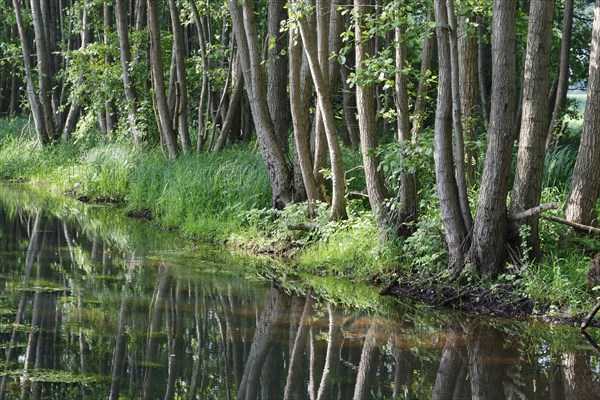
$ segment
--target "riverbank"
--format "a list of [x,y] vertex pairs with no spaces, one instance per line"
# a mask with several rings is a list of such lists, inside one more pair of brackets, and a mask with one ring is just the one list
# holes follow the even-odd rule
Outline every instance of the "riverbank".
[[[239,145],[222,152],[184,156],[175,161],[166,161],[159,149],[134,149],[129,143],[93,136],[41,148],[29,136],[23,120],[4,121],[0,143],[0,179],[42,186],[47,190],[72,196],[82,201],[119,203],[126,214],[153,220],[156,224],[190,238],[225,243],[229,246],[273,257],[279,261],[270,263],[260,275],[303,292],[309,286],[320,286],[324,297],[339,303],[352,303],[352,288],[354,282],[369,282],[378,286],[383,293],[415,299],[436,306],[450,307],[485,315],[534,316],[557,320],[576,321],[596,302],[595,296],[585,288],[585,274],[600,242],[592,238],[573,238],[565,227],[542,221],[541,231],[546,257],[539,265],[527,262],[492,281],[477,280],[468,276],[458,283],[448,283],[443,234],[434,188],[424,186],[420,206],[420,218],[414,235],[406,241],[379,246],[376,226],[361,197],[349,198],[349,219],[344,221],[329,221],[326,205],[318,205],[316,218],[310,222],[309,229],[297,229],[307,222],[306,204],[295,204],[283,210],[269,209],[270,191],[260,155],[251,145]],[[343,158],[348,170],[359,163],[358,153],[346,150]],[[551,188],[544,191],[545,200],[561,200],[565,196],[559,189]],[[328,289],[327,277],[343,277],[349,285]],[[349,192],[361,191],[360,171],[354,171]]]

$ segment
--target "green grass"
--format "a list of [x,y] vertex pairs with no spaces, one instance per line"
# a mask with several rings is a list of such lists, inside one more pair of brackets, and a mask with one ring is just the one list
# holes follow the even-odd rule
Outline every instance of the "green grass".
[[173,161],[165,159],[159,149],[136,149],[129,143],[92,134],[79,141],[62,142],[42,148],[35,139],[31,125],[22,119],[10,120],[0,118],[0,179],[32,183],[44,186],[53,191],[91,199],[123,203],[128,211],[137,210],[149,211],[165,226],[179,229],[183,233],[208,239],[224,239],[232,232],[238,230],[244,214],[252,209],[268,207],[270,203],[270,186],[260,155],[251,149],[249,145],[242,145],[228,149],[223,152],[185,156]]

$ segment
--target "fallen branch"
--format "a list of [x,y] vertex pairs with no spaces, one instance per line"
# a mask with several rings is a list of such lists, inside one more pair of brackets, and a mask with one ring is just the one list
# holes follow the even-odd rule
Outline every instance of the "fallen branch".
[[542,216],[542,218],[555,222],[560,223],[581,231],[591,234],[596,234],[600,235],[600,229],[598,228],[573,222],[560,218],[552,216]]
[[509,220],[513,222],[521,220],[548,210],[560,208],[560,202],[552,202],[550,203],[545,203],[540,205],[521,212],[509,215]]
[[583,331],[588,327],[595,315],[600,309],[600,303],[599,301],[596,305],[585,318],[580,327],[580,330]]

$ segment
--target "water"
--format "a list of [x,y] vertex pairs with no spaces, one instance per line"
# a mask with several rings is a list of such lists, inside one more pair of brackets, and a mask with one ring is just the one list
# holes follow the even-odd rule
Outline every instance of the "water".
[[189,244],[149,224],[121,217],[110,208],[89,206],[15,186],[0,186],[0,398],[69,399],[394,399],[600,399],[600,354],[575,329],[528,322],[489,320],[384,299],[376,314],[342,311],[310,296],[289,296],[269,284],[252,279],[239,264],[253,262],[218,247]]

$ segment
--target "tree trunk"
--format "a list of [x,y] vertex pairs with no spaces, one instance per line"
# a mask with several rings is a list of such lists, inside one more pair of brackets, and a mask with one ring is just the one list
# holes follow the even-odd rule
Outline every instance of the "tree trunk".
[[[377,149],[378,142],[375,111],[374,82],[365,82],[356,84],[356,93],[361,152],[369,201],[378,226],[380,241],[386,240],[386,233],[388,226],[389,211],[384,202],[388,195],[383,175],[379,168],[379,160],[372,152]],[[355,19],[355,64],[357,69],[365,68],[364,63],[368,56],[372,54],[371,39],[365,36],[363,23],[369,12],[370,0],[354,0]]]
[[309,111],[308,96],[304,95],[302,88],[306,83],[305,81],[303,86],[301,69],[302,63],[301,44],[296,35],[290,33],[289,46],[289,56],[290,106],[294,128],[294,142],[298,158],[298,162],[307,196],[311,213],[314,212],[312,203],[323,200],[313,173],[312,159],[310,151],[309,126]]
[[491,57],[490,52],[490,45],[486,43],[486,40],[488,21],[485,15],[481,13],[477,15],[477,21],[478,25],[477,29],[478,41],[478,75],[481,111],[486,130],[489,130],[490,112],[490,97],[488,84],[489,80],[488,67],[488,62]]
[[445,229],[449,255],[449,268],[455,277],[461,271],[464,265],[464,255],[467,233],[462,216],[456,179],[452,148],[452,118],[451,59],[448,31],[447,8],[444,0],[438,0],[434,1],[435,8],[436,30],[437,35],[439,68],[437,105],[435,119],[434,142],[434,154],[437,189],[439,197],[443,224]]
[[284,0],[271,0],[267,2],[268,12],[268,38],[269,42],[267,68],[267,98],[270,114],[274,125],[276,136],[280,146],[286,155],[289,151],[289,145],[288,141],[291,119],[289,105],[287,99],[288,73],[288,57],[285,51],[288,41],[287,34],[281,32],[281,22],[287,20],[287,13]]
[[557,90],[545,146],[547,151],[552,143],[554,133],[560,126],[560,120],[561,114],[565,106],[567,95],[569,79],[569,64],[573,24],[574,4],[574,0],[564,0],[564,7],[561,48],[560,55],[560,62],[558,76]]
[[465,150],[465,172],[468,186],[475,186],[477,163],[477,152],[474,146],[477,140],[477,123],[480,109],[478,98],[479,91],[478,84],[478,74],[477,65],[478,49],[477,36],[472,33],[467,25],[468,19],[473,16],[466,15],[460,16],[458,39],[459,63],[460,76],[459,87],[463,120],[464,124],[466,145]]
[[21,0],[13,0],[13,6],[15,10],[15,14],[21,45],[24,64],[25,75],[27,83],[27,94],[35,125],[38,139],[43,144],[50,143],[50,138],[45,122],[44,112],[38,97],[33,80],[33,63],[31,59],[31,54],[28,37],[23,22]]
[[325,131],[331,164],[332,174],[332,195],[331,216],[335,219],[341,219],[346,218],[345,190],[346,190],[344,171],[342,165],[341,150],[336,129],[328,83],[325,79],[326,75],[323,73],[325,66],[320,62],[312,31],[309,29],[306,18],[302,18],[298,22],[300,33],[304,47],[305,52],[317,95],[317,101],[319,110]]
[[600,187],[600,139],[600,90],[600,70],[598,66],[600,62],[600,0],[596,0],[595,4],[590,57],[590,62],[586,105],[581,139],[578,156],[574,169],[569,193],[565,209],[566,220],[590,226],[596,218],[595,207]]
[[512,147],[514,135],[516,84],[515,69],[515,22],[516,6],[514,0],[493,0],[492,63],[492,87],[491,108],[487,150],[483,173],[476,218],[474,223],[470,262],[476,273],[486,276],[496,275],[503,269],[506,259],[506,233],[507,221],[506,198],[508,190],[508,178],[512,157]]
[[[412,139],[409,110],[408,97],[408,81],[406,75],[402,72],[406,66],[408,57],[407,51],[406,24],[402,24],[395,29],[395,51],[396,69],[395,86],[396,92],[395,99],[397,114],[397,120],[398,140],[401,142],[410,143]],[[397,202],[397,210],[394,223],[396,231],[399,237],[407,238],[414,230],[413,224],[417,219],[417,178],[415,173],[401,172],[399,180],[399,186],[396,200]]]
[[[510,213],[518,213],[539,205],[541,194],[545,152],[544,143],[548,130],[548,111],[549,73],[553,14],[554,2],[546,0],[531,0],[527,44],[524,71],[526,78],[523,82],[523,96],[521,128],[515,179],[511,196]],[[541,255],[538,230],[539,215],[518,221],[518,225],[529,225],[531,229],[530,235],[527,239],[528,248],[531,248],[531,256],[538,259]],[[515,241],[519,242],[518,229],[513,232]]]
[[268,173],[272,191],[273,207],[282,208],[292,200],[292,175],[289,167],[286,162],[286,155],[279,145],[272,120],[269,113],[265,91],[264,78],[259,49],[255,18],[252,1],[248,0],[241,2],[234,0],[228,0],[227,4],[232,20],[233,27],[238,43],[238,53],[243,70],[247,93],[257,134],[257,138],[263,159]]
[[197,132],[198,136],[196,146],[196,151],[200,153],[206,139],[205,124],[205,114],[204,109],[206,105],[210,86],[208,79],[208,68],[206,46],[206,40],[204,36],[203,20],[194,1],[189,2],[195,24],[198,37],[202,70],[202,76],[200,94],[197,115]]
[[177,119],[182,150],[184,154],[188,154],[191,149],[191,143],[189,131],[188,91],[185,61],[185,44],[183,34],[183,28],[180,21],[180,11],[179,7],[174,0],[169,0],[169,8],[173,32],[173,50],[175,54],[176,76],[176,86],[177,108],[173,117]]
[[[433,55],[434,39],[434,35],[427,31],[424,34],[421,55],[421,62],[417,92],[417,96],[415,102],[411,132],[411,140],[416,144],[417,137],[422,131],[424,127],[426,108],[428,101],[427,93],[429,89],[429,73]],[[432,21],[433,16],[430,10],[428,13],[427,20]]]
[[148,31],[150,38],[150,63],[152,71],[152,77],[154,92],[156,99],[158,117],[160,124],[159,126],[162,137],[167,147],[168,153],[170,158],[175,158],[178,156],[177,139],[172,124],[172,116],[168,104],[167,97],[165,91],[164,75],[162,61],[162,54],[160,40],[160,26],[158,18],[157,0],[147,0],[147,7]]
[[469,205],[467,190],[465,166],[465,146],[461,111],[462,111],[460,94],[458,45],[456,16],[454,10],[454,0],[447,0],[446,4],[448,17],[449,31],[450,55],[451,65],[452,107],[453,120],[455,140],[454,149],[455,154],[454,158],[456,165],[456,176],[461,212],[466,230],[470,231],[472,224],[472,217]]
[[129,26],[127,23],[127,2],[124,0],[116,0],[116,8],[115,6],[117,31],[119,38],[120,55],[121,65],[121,69],[125,95],[127,102],[128,122],[133,142],[138,146],[140,134],[137,127],[137,94],[130,74],[131,50],[129,39]]

